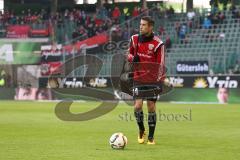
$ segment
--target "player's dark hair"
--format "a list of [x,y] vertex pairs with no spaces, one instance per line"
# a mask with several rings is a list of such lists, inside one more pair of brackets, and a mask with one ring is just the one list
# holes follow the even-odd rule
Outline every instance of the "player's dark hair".
[[146,21],[147,21],[149,26],[154,26],[154,22],[155,23],[153,19],[149,16],[145,16],[140,19]]

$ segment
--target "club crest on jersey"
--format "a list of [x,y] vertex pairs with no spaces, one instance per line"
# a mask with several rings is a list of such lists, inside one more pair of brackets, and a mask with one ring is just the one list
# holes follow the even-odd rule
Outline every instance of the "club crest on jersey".
[[149,44],[148,47],[149,50],[153,50],[154,46],[153,44]]

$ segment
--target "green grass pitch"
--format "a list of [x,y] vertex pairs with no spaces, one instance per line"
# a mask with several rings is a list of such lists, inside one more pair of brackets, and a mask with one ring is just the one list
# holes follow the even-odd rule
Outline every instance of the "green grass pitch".
[[[28,102],[0,101],[0,160],[99,160],[131,160],[135,159],[150,160],[156,159],[165,160],[178,160],[182,159],[187,160],[230,160],[239,159],[240,155],[240,108],[239,104],[226,105],[212,104],[183,104],[157,103],[157,110],[164,114],[172,114],[177,115],[190,114],[191,108],[191,119],[183,119],[178,121],[171,119],[158,121],[155,135],[156,145],[152,146],[145,144],[139,145],[136,140],[137,136],[137,126],[132,116],[132,108],[124,103],[120,103],[116,109],[109,113],[93,120],[82,122],[68,122],[59,120],[55,115],[54,110],[56,102]],[[108,143],[110,136],[116,132],[122,132],[128,137],[128,144],[124,150],[115,150],[111,149]],[[84,102],[86,103],[75,102],[71,110],[74,113],[84,112],[93,108],[100,103],[94,102]],[[128,113],[128,119],[124,116]]]

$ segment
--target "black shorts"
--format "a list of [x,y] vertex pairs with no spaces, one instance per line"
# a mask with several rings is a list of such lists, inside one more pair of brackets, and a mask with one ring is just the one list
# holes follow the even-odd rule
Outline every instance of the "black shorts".
[[145,100],[152,101],[156,102],[158,97],[159,93],[161,93],[162,87],[162,85],[141,85],[137,86],[134,86],[133,89],[133,98],[136,99],[141,99]]

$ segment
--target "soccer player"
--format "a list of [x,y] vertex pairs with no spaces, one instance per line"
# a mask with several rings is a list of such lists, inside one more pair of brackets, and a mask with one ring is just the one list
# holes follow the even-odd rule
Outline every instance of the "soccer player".
[[154,134],[156,125],[156,105],[157,95],[154,91],[158,90],[165,78],[165,49],[164,45],[160,38],[153,33],[154,21],[149,16],[141,17],[140,26],[140,34],[133,35],[130,40],[129,53],[127,57],[129,62],[131,62],[134,64],[133,87],[133,94],[135,102],[134,103],[134,114],[136,118],[139,129],[138,143],[143,144],[145,140],[145,137],[144,116],[142,108],[143,108],[143,100],[147,100],[148,114],[148,121],[149,131],[147,144],[155,144],[154,138]]

